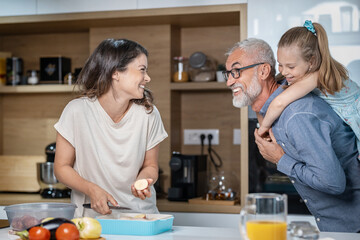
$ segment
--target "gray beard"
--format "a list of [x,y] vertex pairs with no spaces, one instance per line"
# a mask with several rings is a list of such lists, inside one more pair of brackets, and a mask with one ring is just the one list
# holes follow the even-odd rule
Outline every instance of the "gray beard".
[[233,106],[239,108],[252,105],[252,104],[257,97],[258,97],[261,92],[262,89],[261,86],[258,81],[257,78],[256,74],[254,72],[251,83],[247,91],[244,90],[244,86],[241,83],[235,84],[234,88],[235,87],[240,87],[242,92],[237,96],[233,96]]

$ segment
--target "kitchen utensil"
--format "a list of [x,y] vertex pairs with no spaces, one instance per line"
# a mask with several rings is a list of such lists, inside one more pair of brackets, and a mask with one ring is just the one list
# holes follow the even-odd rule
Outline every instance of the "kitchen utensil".
[[169,165],[171,169],[171,186],[168,190],[168,200],[175,201],[186,201],[191,198],[203,196],[207,191],[206,179],[207,167],[206,163],[207,161],[207,155],[185,155],[175,152],[172,155]]
[[189,61],[189,69],[190,79],[193,81],[198,82],[202,82],[211,81],[215,80],[216,65],[214,60],[204,54],[205,53],[199,52],[195,52],[190,56]]
[[248,240],[286,240],[287,238],[287,223],[286,219],[287,215],[287,195],[283,195],[272,193],[253,193],[247,195],[245,199],[245,205],[240,214],[240,229],[243,239]]
[[70,190],[63,184],[58,181],[55,176],[54,171],[54,163],[52,162],[46,162],[44,163],[37,163],[37,171],[38,181],[40,185],[41,190],[40,193],[43,198],[66,198],[70,197]]
[[[120,210],[131,210],[131,209],[126,207],[118,206],[109,205],[110,210],[111,209]],[[90,203],[86,203],[82,205],[84,206],[82,207],[87,208],[91,208],[91,204]]]
[[40,185],[41,189],[40,193],[43,198],[66,198],[70,197],[71,190],[57,180],[54,173],[54,161],[56,148],[56,144],[55,142],[46,146],[45,150],[46,158],[47,162],[43,163],[37,163],[37,171],[38,181]]
[[160,214],[146,214],[146,219],[130,219],[135,217],[139,213],[118,213],[118,212],[108,215],[103,215],[96,218],[100,222],[102,229],[102,234],[121,235],[139,235],[146,236],[159,234],[166,231],[170,230],[172,228],[174,216],[170,215]]
[[52,143],[46,146],[45,151],[47,158],[47,162],[54,162],[55,155],[56,149],[56,143],[54,143],[56,142]]
[[74,204],[68,203],[27,203],[25,204],[19,204],[7,206],[4,209],[6,212],[10,226],[15,230],[21,231],[29,227],[39,223],[45,218],[52,217],[56,218],[60,218],[73,219],[75,210],[78,207]]

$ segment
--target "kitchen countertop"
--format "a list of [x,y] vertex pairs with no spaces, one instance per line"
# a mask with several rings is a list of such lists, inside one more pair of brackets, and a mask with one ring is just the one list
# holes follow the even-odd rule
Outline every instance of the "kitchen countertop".
[[[101,235],[107,240],[130,240],[134,239],[138,240],[142,239],[151,240],[192,240],[196,239],[217,240],[242,240],[238,229],[231,228],[197,227],[173,226],[172,230],[157,235],[149,236],[140,236],[118,235]],[[360,239],[360,234],[352,233],[339,233],[321,232],[319,240],[323,239],[330,240],[332,239],[337,240],[353,240]],[[9,228],[0,229],[0,239],[18,239],[16,236],[8,234]]]
[[[236,214],[240,213],[240,205],[218,205],[196,204],[190,204],[187,202],[169,201],[166,199],[157,199],[157,205],[160,212],[186,212],[209,213],[229,213]],[[5,206],[15,204],[27,203],[38,202],[70,202],[70,198],[46,199],[41,197],[40,194],[32,193],[0,193],[0,206]]]

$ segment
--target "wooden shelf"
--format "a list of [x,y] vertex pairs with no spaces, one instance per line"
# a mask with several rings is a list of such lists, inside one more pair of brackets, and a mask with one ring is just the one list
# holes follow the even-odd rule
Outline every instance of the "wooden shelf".
[[53,84],[49,84],[47,85],[38,85],[30,86],[32,85],[14,86],[0,86],[0,93],[5,94],[10,94],[29,93],[55,93],[72,92],[76,91],[76,89],[75,85],[67,85]]
[[170,85],[172,91],[201,91],[218,90],[222,90],[229,91],[231,90],[227,87],[225,82],[188,82],[184,83],[171,83],[171,87]]

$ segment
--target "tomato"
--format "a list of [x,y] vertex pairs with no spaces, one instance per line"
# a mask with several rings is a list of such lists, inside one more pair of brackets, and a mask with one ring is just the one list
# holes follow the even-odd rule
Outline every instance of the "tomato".
[[49,230],[45,228],[41,227],[32,227],[29,231],[29,240],[49,240],[51,235]]
[[79,237],[79,232],[77,228],[74,224],[68,223],[62,223],[57,229],[55,233],[55,235],[57,240],[77,240],[81,237]]

